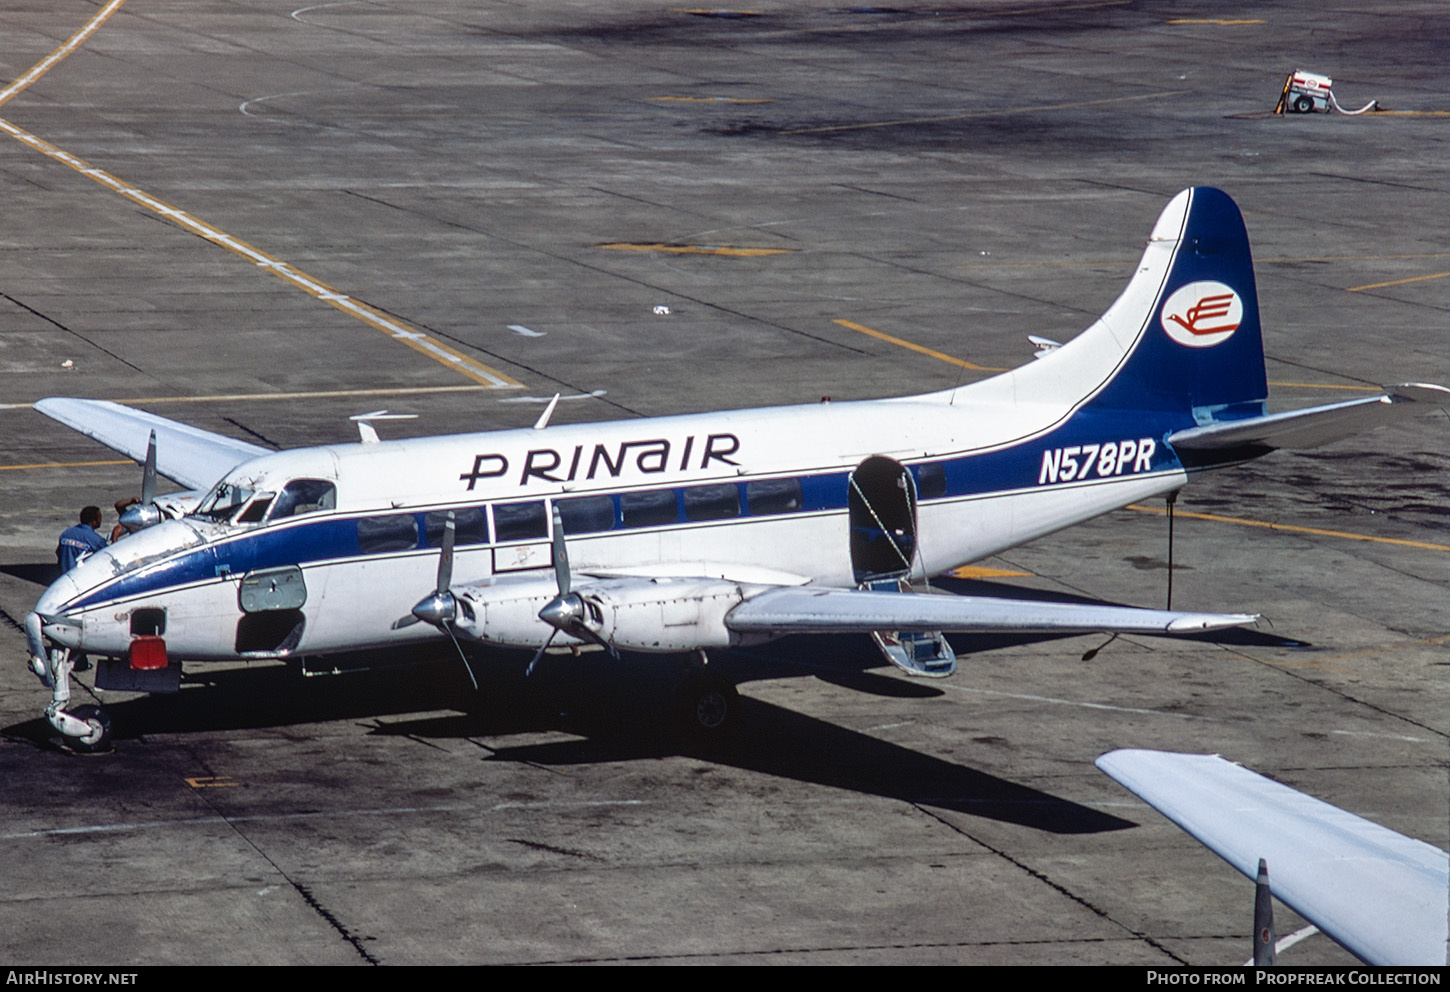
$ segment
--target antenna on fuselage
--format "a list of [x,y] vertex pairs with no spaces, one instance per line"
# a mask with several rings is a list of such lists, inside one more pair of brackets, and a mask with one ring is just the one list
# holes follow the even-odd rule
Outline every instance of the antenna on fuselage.
[[533,426],[533,430],[542,430],[547,426],[549,421],[561,398],[561,393],[556,392]]

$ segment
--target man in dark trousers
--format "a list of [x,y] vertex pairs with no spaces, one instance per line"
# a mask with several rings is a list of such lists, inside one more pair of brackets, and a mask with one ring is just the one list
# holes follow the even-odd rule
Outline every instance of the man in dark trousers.
[[102,513],[97,506],[87,506],[81,510],[78,524],[67,529],[60,536],[56,553],[61,572],[65,573],[75,566],[80,556],[90,553],[106,546],[107,542],[98,532],[96,528],[102,524]]

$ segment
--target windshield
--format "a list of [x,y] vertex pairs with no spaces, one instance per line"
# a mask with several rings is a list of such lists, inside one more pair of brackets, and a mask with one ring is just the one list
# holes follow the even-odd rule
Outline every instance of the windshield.
[[228,520],[255,494],[252,490],[223,481],[199,504],[194,515],[216,520]]

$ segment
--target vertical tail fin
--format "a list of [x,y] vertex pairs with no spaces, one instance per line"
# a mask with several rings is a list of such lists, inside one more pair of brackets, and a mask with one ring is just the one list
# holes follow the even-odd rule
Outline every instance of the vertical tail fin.
[[[1139,338],[1113,383],[1097,399],[1098,403],[1176,410],[1186,406],[1199,421],[1262,414],[1267,391],[1256,287],[1248,237],[1241,214],[1231,198],[1217,189],[1197,186],[1171,200],[1156,224],[1143,262],[1148,262],[1156,243],[1172,249],[1161,284],[1147,313],[1136,315],[1144,322]],[[1148,265],[1141,265],[1138,276],[1149,275]]]
[[1262,414],[1267,391],[1255,281],[1247,233],[1239,210],[1227,193],[1208,187],[1194,187],[1177,194],[1158,218],[1136,272],[1121,296],[1090,328],[1046,358],[1018,371],[1028,373],[1017,382],[1028,393],[1078,395],[1078,406],[1105,412],[1128,411],[1159,413],[1167,423],[1188,426],[1213,420],[1231,420]]

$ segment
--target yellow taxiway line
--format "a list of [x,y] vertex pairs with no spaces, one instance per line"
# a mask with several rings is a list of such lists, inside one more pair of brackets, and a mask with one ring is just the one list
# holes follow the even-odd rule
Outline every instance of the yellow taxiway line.
[[1008,369],[982,366],[965,361],[917,344],[886,334],[882,332],[848,320],[836,319],[834,323],[847,328],[876,338],[886,342],[965,369],[980,371],[995,372],[1009,371]]
[[[1450,545],[1375,536],[1320,528],[1245,519],[1215,514],[1208,514],[1175,509],[1173,517],[1193,519],[1267,529],[1277,531],[1313,535],[1439,551],[1450,552]],[[1132,504],[1125,509],[1166,516],[1168,509]]]
[[10,84],[0,90],[0,107],[27,88],[86,41],[102,24],[112,16],[126,0],[111,0],[108,4],[88,21],[86,25],[48,56]]
[[695,245],[656,243],[631,243],[616,242],[596,245],[597,249],[624,251],[659,252],[681,254],[698,254],[737,257],[757,257],[788,253],[794,249],[786,248],[747,248],[727,246]]
[[[836,319],[834,323],[855,331],[962,368],[979,371],[996,372],[1011,371],[1006,368],[980,366],[905,340],[848,320]],[[1372,386],[1271,381],[1267,385],[1288,388],[1304,388],[1372,392],[1379,392],[1379,387]]]
[[1429,280],[1450,277],[1450,271],[1413,277],[1348,288],[1348,292],[1356,292]]
[[[184,229],[249,261],[265,271],[472,380],[490,388],[521,388],[521,383],[473,359],[369,305],[341,293],[286,262],[256,248],[90,164],[6,120],[0,118],[0,131]],[[0,105],[21,92],[81,45],[96,29],[118,9],[124,0],[113,0],[69,40],[0,93]]]
[[53,462],[26,464],[0,465],[0,471],[46,469],[52,468],[133,465],[139,464],[131,459],[114,460],[81,461],[71,462]]
[[1162,99],[1184,94],[1183,89],[1122,97],[1054,104],[995,109],[948,115],[896,119],[872,122],[783,130],[777,133],[789,135],[819,134],[919,124],[937,123],[998,116],[1076,109],[1153,99]]

